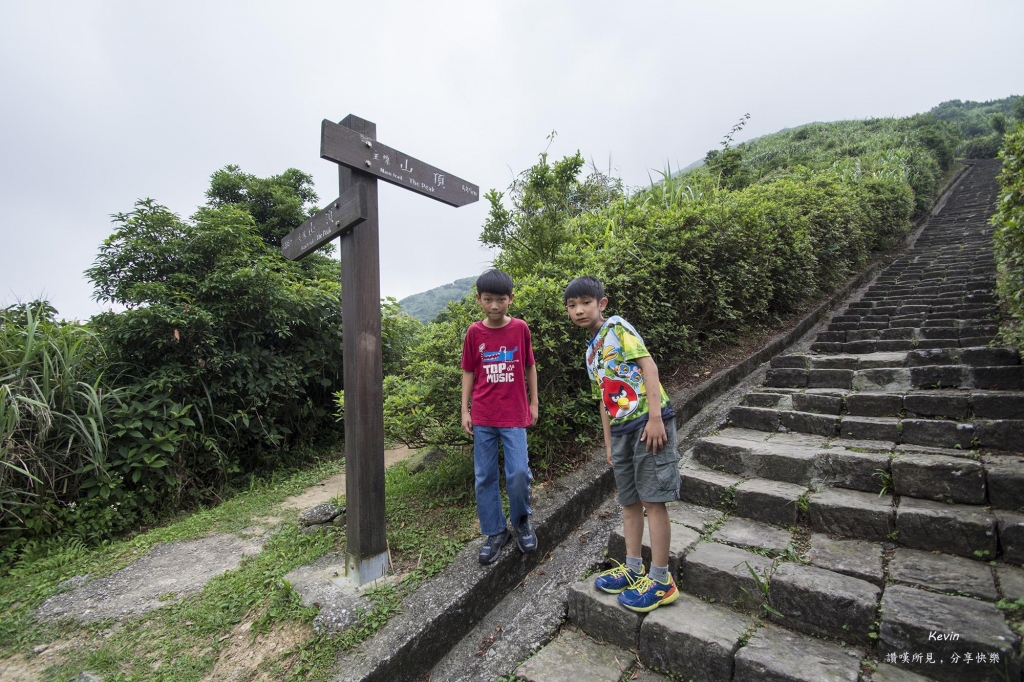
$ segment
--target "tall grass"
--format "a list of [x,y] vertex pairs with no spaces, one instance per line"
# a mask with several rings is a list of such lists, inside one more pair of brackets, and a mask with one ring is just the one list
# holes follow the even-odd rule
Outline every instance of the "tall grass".
[[102,388],[97,368],[104,354],[98,340],[88,329],[76,323],[56,322],[55,311],[44,302],[9,307],[0,312],[0,547],[25,534],[39,534],[57,525],[62,510],[74,508],[84,471],[103,471],[107,442],[104,414],[118,398]]

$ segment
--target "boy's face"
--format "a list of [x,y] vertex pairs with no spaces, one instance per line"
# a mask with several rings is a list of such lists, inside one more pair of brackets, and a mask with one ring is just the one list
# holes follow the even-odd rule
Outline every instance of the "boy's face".
[[599,331],[604,321],[603,312],[609,302],[605,296],[600,299],[587,296],[582,296],[577,298],[570,298],[566,300],[566,309],[571,320],[577,325],[587,329],[593,333]]
[[497,294],[484,292],[477,295],[477,300],[488,321],[492,323],[499,323],[503,322],[512,301],[513,301],[514,295]]

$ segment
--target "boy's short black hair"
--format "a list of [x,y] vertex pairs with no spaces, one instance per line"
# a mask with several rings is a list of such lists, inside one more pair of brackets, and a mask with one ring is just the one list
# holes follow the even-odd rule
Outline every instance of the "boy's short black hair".
[[604,289],[602,283],[596,278],[592,276],[582,276],[574,279],[566,287],[563,298],[563,304],[567,303],[570,298],[593,298],[599,300],[605,297]]
[[506,272],[496,269],[490,269],[481,274],[476,281],[476,287],[478,296],[486,293],[497,295],[513,296],[513,280]]

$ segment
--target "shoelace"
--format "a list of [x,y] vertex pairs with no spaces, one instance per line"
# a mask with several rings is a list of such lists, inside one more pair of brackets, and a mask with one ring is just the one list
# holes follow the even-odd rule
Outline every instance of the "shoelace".
[[[601,575],[612,577],[624,576],[628,578],[631,572],[627,566],[616,561],[617,560],[611,559],[616,564],[613,568],[605,570]],[[633,582],[631,578],[630,582]]]
[[640,576],[635,580],[631,581],[630,589],[635,591],[639,594],[645,593],[659,583],[645,574]]

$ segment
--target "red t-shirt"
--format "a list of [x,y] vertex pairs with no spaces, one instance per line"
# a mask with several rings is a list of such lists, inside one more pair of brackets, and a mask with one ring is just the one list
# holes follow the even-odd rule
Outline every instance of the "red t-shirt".
[[526,369],[535,364],[532,348],[531,334],[527,324],[520,319],[511,318],[508,324],[500,328],[489,328],[479,321],[471,325],[465,336],[461,366],[464,371],[473,372],[475,376],[472,392],[471,416],[474,426],[507,427],[528,427],[531,422],[527,392]]

